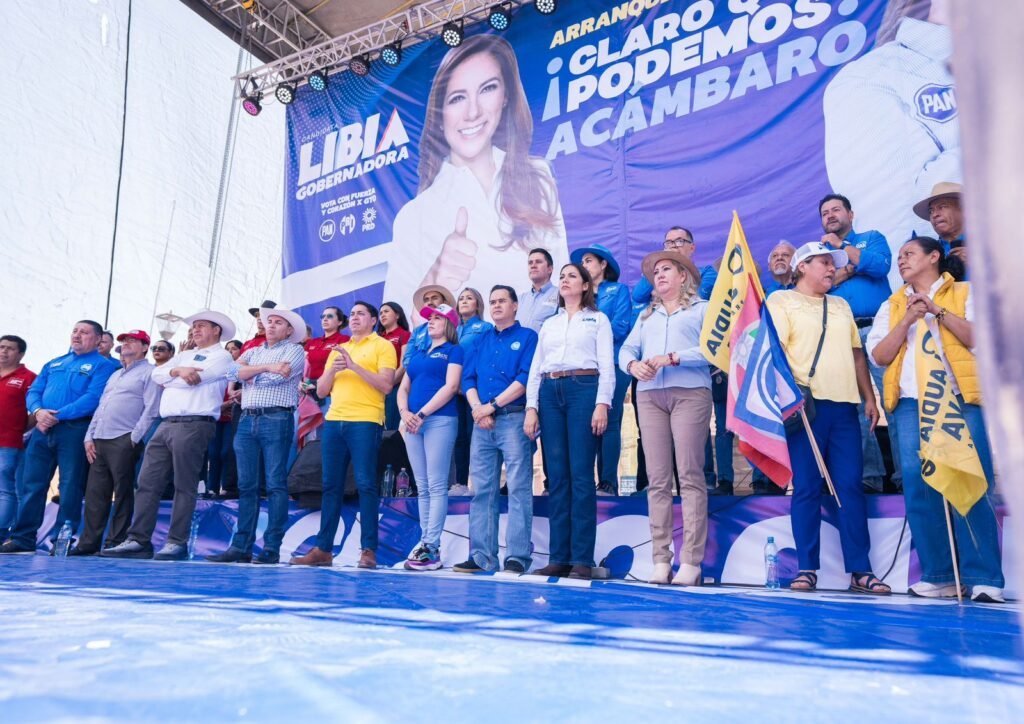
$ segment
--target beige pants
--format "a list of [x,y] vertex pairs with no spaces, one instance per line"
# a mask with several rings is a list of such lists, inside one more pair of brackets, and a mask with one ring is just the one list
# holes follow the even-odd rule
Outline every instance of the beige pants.
[[674,387],[661,390],[639,391],[637,401],[642,443],[647,465],[649,518],[653,542],[653,559],[655,563],[672,563],[673,502],[673,449],[681,488],[683,520],[683,544],[680,556],[680,563],[699,566],[703,560],[707,535],[707,491],[703,473],[705,443],[709,432],[712,404],[711,390],[703,388],[692,389]]

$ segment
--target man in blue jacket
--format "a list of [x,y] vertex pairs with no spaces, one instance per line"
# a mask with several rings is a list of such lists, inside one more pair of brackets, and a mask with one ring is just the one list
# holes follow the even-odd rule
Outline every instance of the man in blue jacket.
[[60,510],[50,536],[54,540],[65,520],[77,531],[80,521],[88,463],[84,446],[85,435],[109,377],[119,368],[119,364],[101,355],[97,350],[103,330],[101,325],[91,319],[76,322],[71,334],[70,352],[47,363],[30,388],[26,400],[29,414],[33,416],[36,424],[26,447],[23,473],[17,484],[18,516],[9,538],[0,548],[0,553],[35,552],[36,534],[43,521],[47,493],[55,465],[59,472]]

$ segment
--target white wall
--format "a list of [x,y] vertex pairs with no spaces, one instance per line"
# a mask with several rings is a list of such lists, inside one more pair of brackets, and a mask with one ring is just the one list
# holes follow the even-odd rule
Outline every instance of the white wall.
[[[26,363],[33,369],[66,350],[69,330],[77,318],[103,320],[111,250],[120,140],[128,0],[4,0],[0,28],[0,66],[7,71],[5,102],[0,107],[0,269],[0,334],[15,333],[29,341]],[[152,309],[187,314],[203,307],[210,272],[207,266],[238,47],[178,1],[136,0],[133,4],[124,167],[109,327],[116,332],[135,327],[152,329]],[[284,135],[284,110],[270,102],[257,119],[241,112],[212,307],[234,317],[242,337],[250,334],[251,320],[245,310],[267,296],[279,297]],[[155,297],[172,204],[177,202],[161,294]]]

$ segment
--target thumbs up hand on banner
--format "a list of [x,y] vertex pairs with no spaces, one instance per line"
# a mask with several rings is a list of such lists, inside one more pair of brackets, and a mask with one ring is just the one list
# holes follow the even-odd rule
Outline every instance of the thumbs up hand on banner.
[[459,289],[469,278],[476,265],[477,244],[466,236],[468,224],[468,213],[465,207],[460,207],[457,212],[453,232],[446,237],[437,259],[424,281],[425,284],[438,284],[450,289]]

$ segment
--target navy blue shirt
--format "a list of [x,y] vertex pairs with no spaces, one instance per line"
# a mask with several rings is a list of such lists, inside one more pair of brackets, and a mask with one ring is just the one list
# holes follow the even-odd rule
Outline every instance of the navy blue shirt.
[[891,266],[892,254],[885,237],[877,231],[872,230],[861,233],[852,232],[843,240],[861,251],[861,255],[853,276],[833,289],[830,293],[847,301],[855,318],[873,318],[878,309],[892,294],[888,278]]
[[27,394],[26,403],[29,413],[33,414],[40,409],[55,410],[58,420],[65,421],[89,417],[94,414],[105,386],[111,375],[121,367],[118,362],[108,359],[95,351],[78,356],[72,352],[52,360],[43,367]]
[[[405,368],[410,380],[410,387],[408,403],[411,411],[415,412],[423,408],[446,383],[448,365],[462,365],[464,360],[464,350],[458,345],[446,342],[431,350],[414,355]],[[457,416],[457,409],[454,397],[431,415],[437,416]]]
[[499,331],[493,327],[478,337],[475,350],[467,362],[462,381],[463,392],[476,388],[480,401],[487,402],[497,397],[516,380],[524,386],[524,394],[504,406],[525,406],[525,389],[538,340],[537,333],[516,321],[506,329]]

